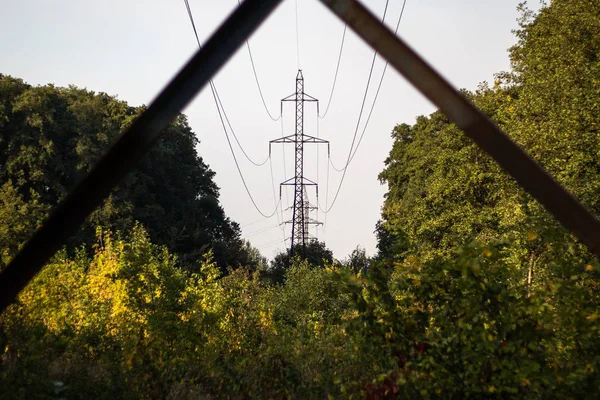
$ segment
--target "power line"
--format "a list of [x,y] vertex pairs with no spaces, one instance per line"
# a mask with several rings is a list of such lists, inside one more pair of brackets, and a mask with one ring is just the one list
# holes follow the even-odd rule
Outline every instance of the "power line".
[[[316,181],[317,185],[316,187],[318,188],[319,184],[319,146],[317,146],[316,151],[317,155],[316,160]],[[320,136],[320,130],[319,117],[317,113],[316,124],[316,134],[317,140]],[[318,204],[318,189],[317,189],[316,194],[316,200],[317,206],[315,212],[316,210],[316,219],[318,222],[319,218],[318,211],[319,213]],[[318,242],[319,229],[319,225],[317,224],[315,228],[316,228],[316,236]]]
[[[227,141],[237,169],[245,189],[252,203],[256,209],[263,217],[267,218],[271,218],[277,211],[279,204],[277,204],[274,210],[271,214],[267,214],[263,213],[257,205],[253,197],[250,192],[243,175],[236,157],[228,134],[227,133],[226,127],[221,114],[221,110],[218,108],[219,117],[221,121],[224,131],[226,135]],[[212,91],[212,85],[211,88]]]
[[329,158],[329,163],[335,171],[339,172],[343,172],[346,169],[347,165],[341,168],[337,168],[330,157]]
[[[285,231],[284,212],[282,204],[281,189],[280,187],[280,196],[279,200],[281,217],[280,221],[282,229],[283,241],[286,242]],[[284,181],[287,181],[286,165],[285,148],[282,148],[283,169],[284,177]],[[281,137],[284,138],[284,132],[283,113],[280,114]],[[286,206],[289,206],[289,197],[286,185],[284,188],[286,199]],[[271,175],[273,191],[275,191],[275,188],[272,167],[271,163]]]
[[249,162],[256,166],[261,166],[265,164],[269,160],[270,156],[268,156],[265,160],[260,163],[258,163],[251,159],[245,151],[243,147],[239,141],[235,133],[228,117],[225,111],[225,109],[222,103],[219,95],[213,82],[211,80],[212,87],[215,89],[213,94],[216,98],[216,100],[223,111],[223,115],[236,142],[244,155]]
[[[329,189],[329,183],[330,171],[329,167],[330,163],[327,164],[326,183],[326,188],[327,186],[326,193],[326,209],[328,209]],[[324,229],[326,229],[327,217],[327,213],[324,213]],[[320,208],[320,204],[318,204],[319,209]]]
[[[374,51],[373,57],[368,77],[367,83],[363,97],[358,119],[352,141],[347,160],[343,168],[343,172],[342,177],[331,205],[327,207],[324,211],[319,203],[318,206],[323,213],[327,214],[333,207],[338,197],[346,175],[348,166],[353,153],[354,145],[358,132],[363,113],[367,95],[377,55],[377,51]],[[382,23],[384,23],[389,3],[389,0],[386,0],[386,2],[382,18]],[[333,167],[333,164],[330,157],[330,163]]]
[[253,222],[247,224],[240,227],[242,229],[243,229],[256,224],[260,222],[262,222],[266,219],[262,218],[261,219],[253,221]]
[[[249,42],[250,41],[246,40],[246,45],[249,55],[255,79],[258,89],[264,108],[271,120],[276,121],[277,121],[281,118],[281,114],[276,118],[273,117],[268,108],[262,92],[258,77],[255,66]],[[241,3],[240,0],[238,0],[238,6],[242,4]]]
[[[222,126],[232,155],[237,169],[245,189],[252,203],[258,212],[265,218],[271,218],[277,211],[279,204],[277,204],[273,213],[269,214],[263,213],[257,205],[249,190],[236,157],[225,123],[221,110],[219,98],[214,83],[209,79],[209,83],[217,109]],[[193,18],[192,12],[188,0],[184,0],[197,42],[201,50],[202,47],[197,32]],[[235,134],[232,129],[232,133],[235,138]]]
[[275,228],[279,228],[279,224],[275,224],[267,227],[262,228],[258,230],[243,236],[246,239],[253,236],[267,232]]
[[[271,214],[267,214],[263,213],[257,205],[254,199],[249,190],[234,152],[223,118],[221,111],[219,107],[217,107],[222,126],[225,133],[228,144],[235,163],[237,169],[245,189],[252,203],[256,209],[263,217],[267,218],[271,218],[277,211],[279,204],[277,204],[274,210]],[[211,85],[211,91],[215,87]]]
[[[237,137],[231,125],[219,96],[217,89],[212,79],[209,82],[211,89],[217,108],[221,107],[223,111],[224,116],[235,140],[244,155],[253,165],[257,166],[261,166],[265,164],[268,158],[262,162],[258,163],[251,159],[245,151]],[[188,0],[184,0],[186,7],[193,29],[196,40],[200,49],[202,48],[197,31],[193,17],[190,5]]]
[[[356,154],[361,143],[368,126],[371,117],[385,76],[389,62],[386,61],[383,70],[372,104],[367,118],[358,142],[356,147],[350,158],[344,167],[338,169],[333,163],[331,159],[330,160],[331,165],[336,171],[341,172],[347,168],[349,164],[354,158]],[[401,10],[395,29],[394,33],[396,36],[404,13],[406,2],[408,0],[404,0],[402,6]]]
[[283,242],[285,241],[277,239],[279,240],[271,241],[273,242],[268,242],[264,244],[256,246],[256,248],[260,250],[263,249],[268,248],[281,243],[285,243]]
[[319,116],[317,117],[322,119],[325,118],[328,112],[332,99],[336,83],[340,65],[342,53],[344,45],[346,32],[347,28],[347,25],[344,25],[344,27],[340,48],[334,77],[331,91],[327,105],[324,113],[323,116]]
[[[364,127],[360,137],[357,145],[350,159],[350,163],[352,161],[362,141],[364,135],[366,131],[368,125],[378,97],[389,63],[390,62],[386,61],[378,86],[371,108]],[[407,0],[404,0],[398,20],[395,29],[394,33],[396,36],[402,19],[406,4]]]
[[[272,161],[270,157],[269,159],[270,173],[272,185],[272,191],[274,203],[277,204],[277,200],[275,190],[274,178],[273,173]],[[278,225],[280,225],[280,221],[279,214],[277,214]]]
[[[275,203],[281,205],[281,195],[280,198],[279,203],[277,203],[276,196],[274,178],[273,172],[272,161],[269,157],[270,171],[272,186],[272,190],[273,198]],[[281,226],[282,236],[283,234],[283,239],[285,242],[285,231],[283,221],[283,212],[282,207],[280,207],[281,217],[281,219],[278,213],[277,215],[278,225]]]
[[[348,159],[344,167],[340,168],[341,169],[337,169],[330,158],[330,162],[334,169],[339,172],[345,171],[348,166],[351,155],[354,148],[354,144],[357,136],[364,109],[373,72],[377,54],[376,50],[373,55],[372,61],[369,72],[366,86],[361,104],[359,115],[356,126],[353,138],[349,152]],[[389,4],[389,0],[386,0],[386,2],[382,18],[382,23],[384,22]]]
[[[286,165],[285,148],[282,148],[283,167],[284,177],[284,181],[287,181]],[[281,121],[280,119],[281,125],[281,138],[285,137],[284,136],[284,128],[283,117],[283,113],[281,113]],[[289,196],[287,186],[284,189],[286,197],[286,206],[288,207],[290,206],[289,201]],[[283,215],[283,211],[282,209],[282,213]],[[283,217],[282,215],[282,219],[283,221]]]

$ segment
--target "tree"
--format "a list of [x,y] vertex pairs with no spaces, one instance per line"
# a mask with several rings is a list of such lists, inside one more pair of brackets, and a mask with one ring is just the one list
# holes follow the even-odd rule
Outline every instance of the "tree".
[[37,222],[43,219],[47,212],[48,207],[40,203],[38,194],[34,192],[30,194],[30,202],[25,202],[22,195],[18,194],[11,181],[7,181],[0,189],[0,270],[14,257],[19,249],[20,244],[24,243],[33,233],[37,227]]
[[360,272],[364,273],[368,271],[369,267],[372,262],[371,258],[366,255],[366,249],[359,246],[357,246],[351,253],[343,263],[357,273]]
[[300,260],[306,260],[311,266],[319,266],[330,265],[333,261],[333,254],[331,250],[327,248],[324,242],[320,242],[316,240],[311,240],[304,248],[301,246],[297,246],[293,249],[277,254],[272,261],[269,269],[267,275],[271,281],[279,283],[283,282],[285,272],[290,266],[295,257]]
[[243,240],[243,246],[242,251],[246,258],[240,260],[240,264],[248,270],[252,272],[256,271],[263,272],[269,267],[268,259],[261,254],[259,250],[251,245],[250,241],[246,240]]
[[[485,154],[438,111],[427,117],[420,116],[414,125],[399,125],[393,130],[394,146],[379,179],[389,187],[382,213],[382,220],[378,234],[381,251],[392,259],[402,259],[403,252],[390,250],[396,245],[404,249],[405,233],[411,252],[428,260],[451,257],[458,245],[474,240],[486,242],[507,238],[514,238],[513,245],[504,251],[515,265],[528,265],[528,272],[552,258],[550,248],[572,252],[579,262],[588,263],[592,257],[539,203],[521,189]],[[598,60],[600,49],[600,10],[595,1],[579,0],[574,1],[556,0],[536,14],[521,6],[520,30],[515,31],[519,42],[510,49],[511,71],[498,74],[493,87],[483,83],[475,93],[464,93],[481,109],[596,214],[600,214],[600,202],[596,192],[600,184],[599,143],[600,116],[597,98],[597,83],[600,79]]]
[[[0,75],[0,185],[10,183],[25,204],[38,204],[48,209],[57,204],[92,167],[107,149],[145,108],[132,106],[104,93],[96,93],[75,87],[61,88],[50,85],[34,87],[9,76]],[[178,256],[182,263],[191,265],[207,251],[212,248],[217,262],[224,272],[228,265],[237,267],[245,258],[239,226],[227,217],[219,203],[219,191],[214,181],[214,173],[197,154],[198,140],[190,128],[184,115],[180,115],[163,133],[158,141],[102,205],[92,213],[80,231],[69,242],[68,246],[71,250],[82,244],[94,242],[96,225],[127,232],[137,220],[144,225],[155,243],[165,245]],[[23,217],[31,219],[24,225],[37,226],[44,215],[37,213],[29,213]],[[13,247],[21,244],[26,236],[19,236]]]
[[[382,212],[382,219],[377,229],[380,253],[396,260],[401,259],[408,249],[430,260],[437,257],[449,257],[457,245],[476,239],[483,240],[497,239],[501,235],[511,231],[519,220],[509,217],[514,205],[510,196],[501,196],[502,191],[514,191],[511,183],[490,158],[448,120],[441,112],[437,111],[428,117],[420,116],[412,127],[406,124],[396,126],[392,134],[394,141],[393,148],[385,162],[386,168],[379,176],[380,182],[389,184]],[[470,96],[476,100],[478,96]]]

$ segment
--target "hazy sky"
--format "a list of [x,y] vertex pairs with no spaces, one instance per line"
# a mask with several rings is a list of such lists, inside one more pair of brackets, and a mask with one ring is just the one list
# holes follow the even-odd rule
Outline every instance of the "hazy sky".
[[[71,84],[115,95],[133,105],[148,103],[197,49],[183,0],[159,1],[108,0],[100,1],[52,0],[2,0],[0,19],[0,72],[18,77],[34,85],[50,83],[63,86]],[[493,74],[509,68],[507,49],[516,42],[511,32],[516,26],[518,0],[408,0],[398,34],[457,87],[475,89],[480,81],[493,81]],[[318,216],[325,224],[317,233],[338,258],[343,258],[359,244],[371,254],[377,249],[374,231],[386,189],[376,180],[392,145],[390,133],[397,123],[413,123],[418,115],[431,113],[435,109],[395,71],[389,67],[373,113],[360,147],[350,166],[336,203],[326,217],[320,211]],[[298,66],[295,13],[297,1],[300,64],[305,80],[305,92],[319,99],[323,113],[330,94],[344,24],[315,0],[286,0],[249,40],[265,99],[272,114],[279,115],[280,99],[294,92]],[[243,187],[225,138],[210,91],[206,87],[184,112],[188,115],[191,126],[200,139],[199,153],[215,172],[223,206],[227,214],[241,225],[243,234],[269,258],[286,247],[284,237],[290,237],[291,225],[282,230],[278,225],[282,216],[265,219],[255,210]],[[281,136],[281,124],[270,120],[261,103],[246,48],[242,47],[214,79],[228,116],[242,145],[250,157],[259,162],[268,155],[268,141]],[[328,115],[319,123],[320,137],[331,141],[331,157],[335,166],[344,166],[356,125],[373,53],[355,34],[348,30],[336,88]],[[305,175],[320,184],[320,203],[325,209],[327,197],[331,204],[342,175],[330,168],[327,188],[327,151],[307,146],[305,153]],[[263,212],[269,214],[275,209],[269,162],[260,168],[250,164],[236,146],[235,151],[252,195]],[[190,0],[201,42],[205,41],[218,25],[237,5],[237,0]],[[275,185],[292,175],[292,147],[273,147],[272,162]],[[305,113],[305,134],[317,136],[316,108],[308,104]],[[366,106],[370,108],[385,62],[378,58]],[[403,0],[390,0],[385,23],[395,26]],[[285,134],[293,134],[294,105],[288,102],[283,117]],[[385,0],[365,0],[366,5],[380,17],[383,12]],[[282,195],[283,209],[292,204],[292,193]],[[291,219],[291,211],[286,211],[282,218]]]

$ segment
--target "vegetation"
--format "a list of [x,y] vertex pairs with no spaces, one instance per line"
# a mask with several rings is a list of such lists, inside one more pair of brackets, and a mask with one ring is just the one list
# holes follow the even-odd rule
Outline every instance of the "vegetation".
[[[80,234],[44,268],[21,294],[18,302],[0,317],[0,398],[369,398],[596,398],[600,388],[600,264],[586,249],[438,111],[393,129],[394,144],[379,179],[389,187],[377,229],[379,254],[372,260],[358,247],[344,263],[336,263],[323,243],[314,243],[303,259],[280,255],[269,268],[260,253],[239,239],[238,228],[220,210],[211,172],[194,153],[195,142],[183,115],[169,130],[153,154],[167,171],[148,160],[90,220]],[[512,69],[467,96],[595,213],[600,215],[600,111],[600,5],[597,0],[555,0],[535,15],[523,6],[517,43],[510,51]],[[5,263],[73,182],[76,174],[89,168],[88,161],[139,112],[110,97],[76,89],[32,88],[13,78],[0,78],[0,243]],[[172,222],[189,210],[200,210],[174,237],[168,235]],[[77,101],[106,104],[81,108],[98,119],[77,118]],[[196,172],[190,175],[185,162],[171,154],[185,151]],[[188,179],[197,183],[193,190],[169,184]],[[175,208],[180,197],[188,209]]]
[[[131,106],[104,93],[95,93],[74,87],[58,88],[52,85],[32,87],[17,79],[0,74],[0,215],[7,217],[0,219],[0,265],[6,264],[47,213],[90,169],[108,147],[144,108]],[[185,116],[181,115],[164,133],[159,141],[142,160],[139,165],[88,220],[79,233],[71,239],[68,247],[71,251],[83,243],[93,243],[95,226],[102,226],[122,230],[132,229],[135,220],[142,223],[155,243],[165,245],[184,262],[193,262],[211,248],[214,252],[216,261],[224,271],[227,265],[245,264],[248,260],[242,244],[238,225],[226,217],[218,201],[218,189],[213,180],[214,174],[196,153],[198,141],[188,125]]]
[[282,283],[287,269],[293,261],[305,260],[308,264],[313,266],[330,265],[334,262],[332,251],[327,248],[324,243],[316,240],[310,240],[305,247],[298,245],[291,249],[277,254],[272,261],[268,270],[264,271],[264,275],[273,283]]

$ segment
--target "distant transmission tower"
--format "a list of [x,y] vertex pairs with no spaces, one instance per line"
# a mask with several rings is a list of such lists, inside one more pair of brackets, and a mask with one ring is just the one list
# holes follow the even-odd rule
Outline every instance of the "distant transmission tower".
[[318,100],[304,92],[304,82],[302,71],[299,69],[296,79],[296,92],[288,96],[281,100],[282,102],[296,102],[295,134],[276,139],[269,142],[269,152],[273,143],[293,143],[295,146],[295,175],[280,184],[280,198],[281,196],[281,186],[294,186],[293,216],[291,221],[284,221],[292,224],[291,241],[291,250],[295,251],[299,248],[304,249],[310,239],[309,230],[309,225],[320,225],[321,223],[314,219],[310,218],[310,211],[315,210],[317,206],[309,204],[306,186],[315,186],[317,200],[318,198],[318,184],[304,176],[304,156],[303,152],[305,143],[327,144],[329,149],[329,142],[316,137],[305,135],[303,131],[304,117],[304,102],[317,102],[318,108]]

